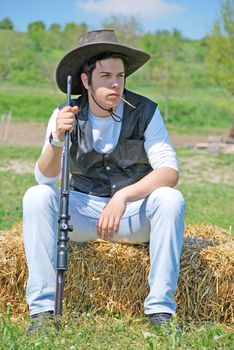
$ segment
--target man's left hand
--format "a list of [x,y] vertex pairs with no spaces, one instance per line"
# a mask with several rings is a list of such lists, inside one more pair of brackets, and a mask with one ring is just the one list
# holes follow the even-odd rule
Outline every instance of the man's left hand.
[[97,225],[97,230],[98,236],[102,239],[108,239],[112,237],[114,233],[118,232],[120,220],[125,211],[126,207],[126,202],[124,198],[123,193],[120,191],[115,193],[115,194],[104,208]]

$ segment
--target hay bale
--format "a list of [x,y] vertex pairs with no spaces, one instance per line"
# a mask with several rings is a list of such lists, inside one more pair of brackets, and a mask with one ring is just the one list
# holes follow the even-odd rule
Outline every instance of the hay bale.
[[27,277],[27,270],[22,239],[22,229],[21,224],[16,224],[11,231],[4,231],[0,232],[0,287],[0,311],[5,311],[9,302],[12,306],[13,312],[16,313],[24,313],[27,311],[27,307],[25,297],[25,293]]
[[[69,269],[66,274],[65,291],[65,306],[79,312],[84,312],[91,308],[96,311],[103,312],[109,311],[123,314],[138,315],[143,314],[143,301],[148,292],[148,280],[149,266],[148,245],[139,245],[133,246],[101,241],[96,241],[79,245],[71,244],[71,251],[69,257]],[[184,320],[203,321],[215,321],[229,323],[234,322],[234,285],[233,281],[234,271],[234,240],[230,233],[216,226],[210,225],[188,225],[185,232],[185,241],[181,261],[181,270],[178,289],[176,297],[178,307],[177,312],[178,316]],[[0,233],[0,254],[3,258],[0,263],[0,281],[1,285],[0,298],[0,310],[5,310],[7,302],[11,302],[14,313],[24,313],[27,309],[25,301],[25,287],[27,276],[27,271],[22,241],[22,226],[18,224],[10,231]]]
[[195,225],[186,227],[184,246],[181,261],[181,271],[176,299],[179,306],[179,315],[182,319],[198,321],[214,321],[228,323],[234,323],[234,240],[230,233],[215,226],[209,225]]
[[69,302],[69,306],[76,308],[83,311],[89,308],[103,312],[107,310],[111,312],[127,314],[139,314],[142,310],[144,296],[148,295],[148,285],[147,281],[149,270],[149,266],[148,245],[139,245],[135,246],[103,241],[88,242],[84,245],[72,245],[72,251],[70,255],[70,266],[67,275],[67,279],[65,291],[65,296]]

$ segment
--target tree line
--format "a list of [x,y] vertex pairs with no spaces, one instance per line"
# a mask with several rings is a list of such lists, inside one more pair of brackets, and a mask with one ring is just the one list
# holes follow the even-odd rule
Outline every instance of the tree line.
[[[223,1],[219,18],[215,21],[212,33],[200,40],[191,40],[183,37],[177,29],[170,31],[142,32],[140,25],[134,17],[120,18],[113,16],[103,21],[102,28],[115,28],[119,40],[127,45],[137,47],[146,51],[151,54],[151,59],[144,68],[131,77],[130,83],[145,86],[159,86],[166,99],[170,97],[170,91],[177,89],[193,88],[216,84],[226,89],[233,95],[234,89],[234,0]],[[80,35],[90,29],[86,23],[67,23],[63,29],[59,23],[53,23],[47,29],[43,21],[29,23],[27,32],[15,32],[13,23],[10,18],[5,18],[0,21],[0,38],[2,44],[0,48],[0,80],[29,85],[35,84],[54,84],[54,71],[58,62],[65,53],[77,46],[77,41]]]

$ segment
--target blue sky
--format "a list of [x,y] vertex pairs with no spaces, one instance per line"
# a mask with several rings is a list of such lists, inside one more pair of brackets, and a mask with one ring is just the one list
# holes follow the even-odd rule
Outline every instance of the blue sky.
[[199,39],[210,33],[215,19],[219,17],[220,9],[220,0],[136,0],[51,0],[0,0],[0,20],[6,17],[10,17],[13,22],[15,29],[19,31],[26,31],[29,23],[36,21],[43,21],[48,28],[52,23],[60,23],[63,27],[66,23],[71,22],[79,23],[84,22],[88,24],[90,29],[99,29],[104,18],[108,18],[109,15],[132,16],[136,17],[141,24],[143,30],[153,32],[159,30],[169,30],[176,28],[180,30],[185,38]]

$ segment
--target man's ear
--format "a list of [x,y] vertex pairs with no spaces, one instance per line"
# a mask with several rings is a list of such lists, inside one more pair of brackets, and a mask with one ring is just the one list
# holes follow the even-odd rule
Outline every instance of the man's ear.
[[86,90],[87,89],[88,90],[90,86],[89,87],[88,79],[87,75],[84,73],[82,73],[81,76],[81,80]]

